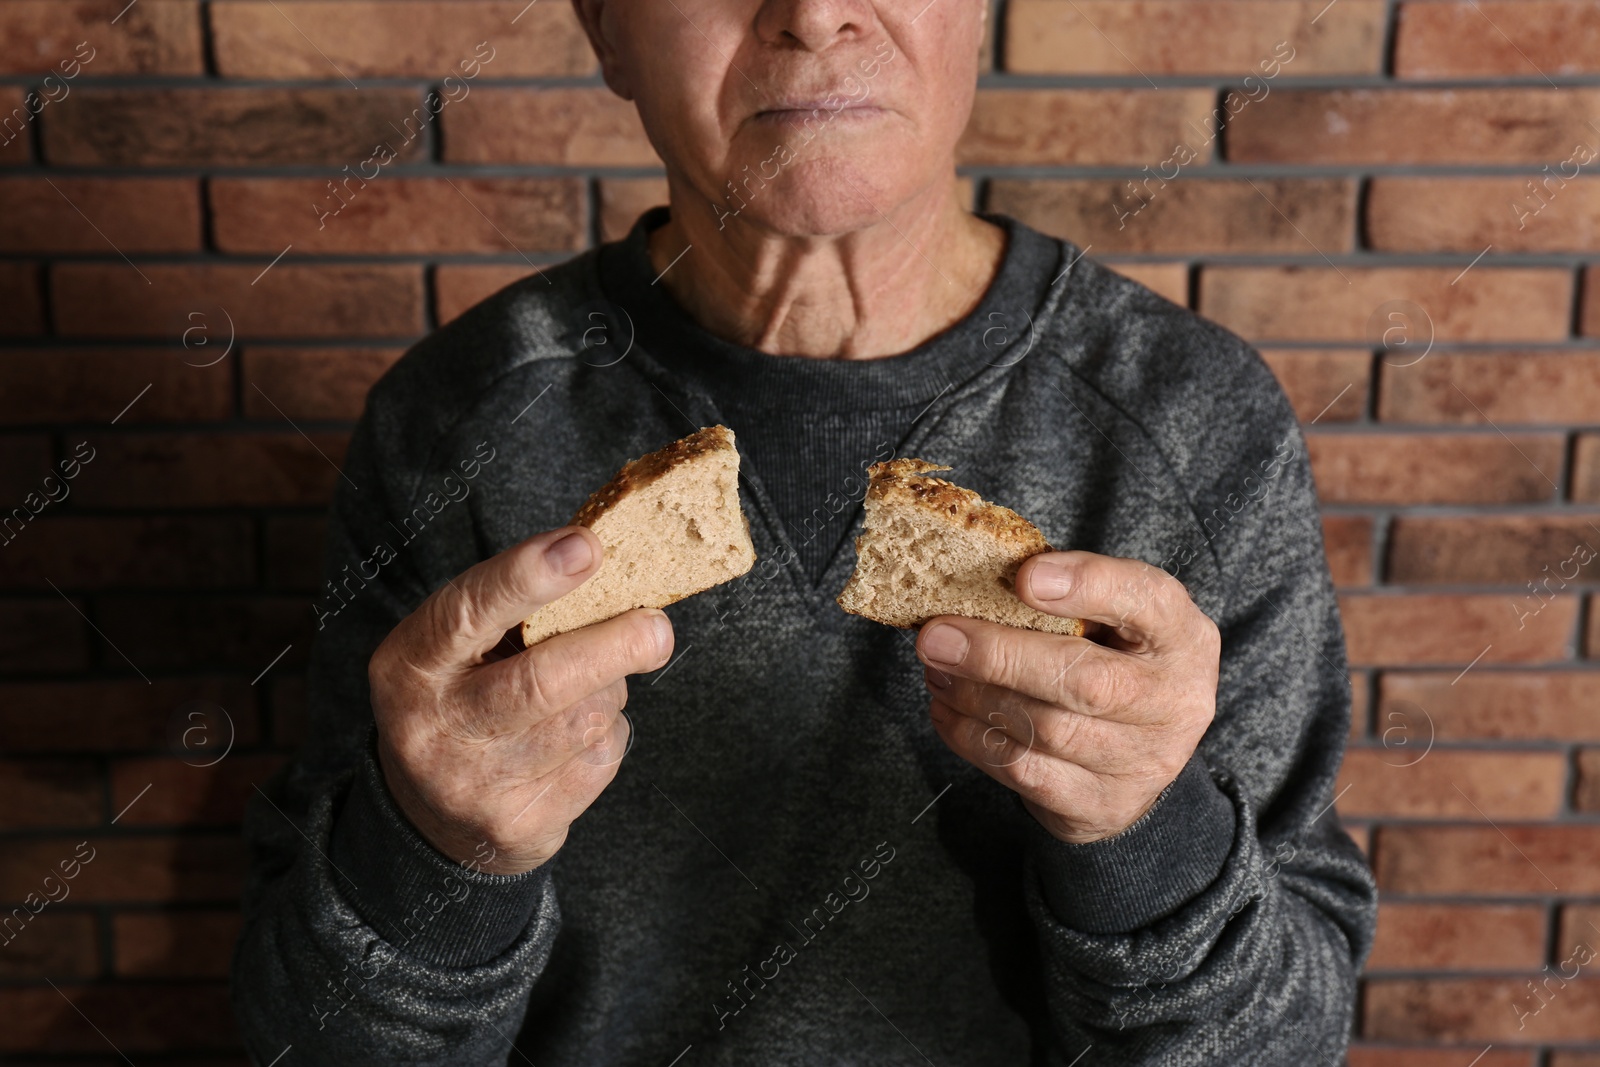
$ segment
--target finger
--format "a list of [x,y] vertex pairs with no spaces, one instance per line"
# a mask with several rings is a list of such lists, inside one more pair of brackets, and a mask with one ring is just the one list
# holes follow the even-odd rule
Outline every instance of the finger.
[[626,679],[617,679],[603,689],[550,716],[530,729],[522,740],[528,765],[539,775],[546,774],[573,758],[594,749],[604,748],[609,744],[612,732],[620,728],[618,722],[628,699]]
[[1086,639],[1031,631],[961,616],[938,616],[924,624],[917,638],[916,649],[923,662],[946,676],[990,683],[1084,715],[1119,717],[1133,721],[1140,713],[1141,698],[1150,686],[1150,667],[1136,657],[1104,647]]
[[663,666],[671,656],[674,640],[670,619],[659,609],[641,607],[589,626],[550,637],[514,657],[482,667],[472,681],[471,694],[475,717],[467,732],[475,736],[512,733],[535,726],[631,674],[645,673]]
[[1000,734],[1021,745],[1039,748],[1048,754],[1100,773],[1117,773],[1126,768],[1133,748],[1129,743],[1130,726],[1073,712],[1003,687],[946,676],[948,684],[941,687],[933,668],[924,668],[931,698],[985,726],[985,742],[1000,745]]
[[566,826],[583,814],[617,775],[622,760],[632,745],[633,736],[631,723],[625,714],[619,716],[603,742],[569,758],[511,795],[518,807],[507,827],[513,832],[523,825],[543,825]]
[[1203,618],[1182,583],[1160,568],[1138,560],[1113,557],[1082,551],[1043,552],[1024,561],[1016,574],[1016,593],[1029,605],[1053,615],[1074,617],[1102,624],[1119,639],[1117,643],[1127,648],[1160,650],[1184,642],[1198,622],[1195,616]]
[[398,629],[405,628],[404,652],[411,663],[428,671],[476,666],[502,641],[506,632],[541,607],[567,593],[592,575],[602,561],[603,549],[597,537],[585,527],[569,526],[541,533],[471,567],[433,593]]
[[967,715],[962,714],[936,698],[932,703],[930,713],[935,731],[952,751],[1002,784],[1026,798],[1058,810],[1055,806],[1081,790],[1093,788],[1097,776],[1086,769],[1053,757],[1036,746],[1030,745]]

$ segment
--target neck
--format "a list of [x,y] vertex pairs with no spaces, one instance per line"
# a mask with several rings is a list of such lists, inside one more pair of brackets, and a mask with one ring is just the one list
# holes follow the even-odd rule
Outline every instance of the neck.
[[671,220],[649,233],[648,250],[659,283],[705,329],[734,343],[773,354],[828,359],[873,359],[905,352],[959,321],[977,305],[1001,264],[1006,237],[1003,230],[961,208],[954,181],[937,184],[864,228],[828,236],[790,236],[732,216],[720,230],[713,212],[692,209],[697,194],[671,181]]

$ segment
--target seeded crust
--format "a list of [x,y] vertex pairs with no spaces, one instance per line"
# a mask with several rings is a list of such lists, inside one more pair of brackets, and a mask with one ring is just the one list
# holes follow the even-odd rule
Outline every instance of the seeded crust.
[[530,615],[520,626],[524,648],[553,635],[611,618],[635,607],[663,607],[746,573],[756,560],[747,518],[740,507],[737,480],[739,458],[733,432],[724,425],[709,426],[628,463],[580,506],[570,523],[591,529],[601,541],[605,556],[599,568],[581,585]]
[[976,492],[927,474],[952,468],[905,456],[870,466],[863,533],[856,538],[857,566],[836,601],[845,611],[897,627],[917,627],[938,614],[962,615],[1040,631],[1082,636],[1082,621],[1041,612],[1024,603],[1015,593],[1015,574],[1023,560],[1053,549],[1038,528],[1013,510],[984,500]]

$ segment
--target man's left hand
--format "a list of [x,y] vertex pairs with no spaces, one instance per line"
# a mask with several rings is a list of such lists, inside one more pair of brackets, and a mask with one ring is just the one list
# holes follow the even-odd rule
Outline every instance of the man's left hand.
[[1084,619],[1086,637],[1054,635],[953,615],[938,616],[922,625],[916,644],[932,699],[930,713],[936,732],[953,751],[1021,795],[1026,807],[1055,838],[1081,844],[1112,836],[1138,821],[1185,766],[1214,716],[1221,639],[1216,625],[1196,606],[1179,580],[1144,562],[1076,551],[1042,553],[1026,560],[1016,574],[1016,592],[1025,603],[1049,614]]

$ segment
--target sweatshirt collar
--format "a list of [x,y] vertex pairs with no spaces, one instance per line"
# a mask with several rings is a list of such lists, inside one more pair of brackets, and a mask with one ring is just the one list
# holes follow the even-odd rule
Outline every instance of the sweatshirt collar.
[[702,387],[723,407],[788,408],[800,403],[811,409],[873,409],[925,404],[989,366],[1012,362],[1028,341],[1031,319],[1042,298],[1059,255],[1059,242],[1004,214],[981,212],[977,214],[1007,231],[1001,265],[978,303],[965,317],[906,352],[870,360],[820,359],[767,353],[730,342],[705,330],[656,282],[646,243],[648,232],[670,219],[670,207],[661,204],[642,213],[624,239],[601,246],[599,264],[602,288],[633,320],[637,342],[661,365]]

